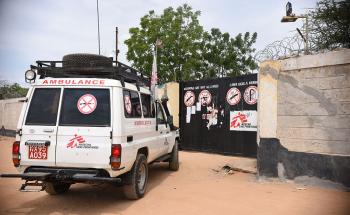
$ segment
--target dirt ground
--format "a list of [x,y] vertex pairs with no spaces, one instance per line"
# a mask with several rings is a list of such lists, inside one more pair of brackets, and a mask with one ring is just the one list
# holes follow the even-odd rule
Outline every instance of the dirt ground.
[[[50,214],[54,215],[65,214],[101,214],[105,215],[114,214],[153,214],[199,214],[203,215],[208,214],[281,214],[286,215],[293,214],[325,214],[329,215],[344,214],[350,214],[350,192],[318,187],[301,187],[291,182],[262,182],[257,180],[255,175],[237,172],[230,174],[213,171],[226,163],[232,162],[233,157],[200,153],[180,152],[181,163],[179,172],[168,171],[165,164],[157,164],[150,167],[148,190],[144,198],[136,201],[127,201],[122,194],[120,188],[110,185],[91,185],[77,184],[72,186],[69,192],[58,196],[50,196],[43,192],[18,192],[21,183],[21,179],[0,179],[0,214]],[[11,146],[14,139],[10,138],[0,137],[0,173],[16,173],[15,169],[12,165],[11,156]]]

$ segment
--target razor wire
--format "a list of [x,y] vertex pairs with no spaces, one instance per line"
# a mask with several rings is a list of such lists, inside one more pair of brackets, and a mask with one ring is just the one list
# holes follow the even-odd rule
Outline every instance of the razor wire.
[[305,43],[301,36],[297,33],[294,34],[294,35],[290,37],[286,37],[281,40],[275,41],[268,45],[262,50],[258,51],[254,57],[256,61],[260,63],[261,62],[267,60],[274,60],[283,59],[287,58],[301,55],[304,51],[305,45]]

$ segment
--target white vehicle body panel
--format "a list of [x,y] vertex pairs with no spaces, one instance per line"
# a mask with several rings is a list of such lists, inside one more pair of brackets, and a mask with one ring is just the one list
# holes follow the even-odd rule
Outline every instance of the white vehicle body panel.
[[[21,114],[22,120],[19,124],[21,127],[20,150],[21,154],[21,165],[28,166],[55,166],[55,156],[56,140],[57,124],[52,126],[36,125],[26,125],[25,122],[27,113],[29,109],[28,105],[24,105],[22,111],[25,114]],[[48,147],[47,156],[47,160],[29,159],[29,146],[25,142],[41,142],[43,141],[48,141],[51,143]],[[33,93],[34,93],[35,89],[43,89],[40,87],[36,87],[33,89],[29,90],[28,95],[29,97],[28,104],[31,102]],[[57,89],[57,87],[46,87],[49,88],[53,88]],[[15,138],[18,139],[20,138]]]
[[[59,124],[57,132],[56,161],[56,166],[63,167],[71,167],[94,168],[109,168],[109,157],[111,153],[111,138],[112,126],[104,127],[78,126],[65,126]],[[94,87],[88,86],[80,87],[74,86],[70,86],[63,89],[103,89],[109,91],[109,95],[110,104],[113,104],[112,97],[111,87]],[[68,144],[71,143],[79,145],[77,141],[79,137],[84,141],[81,148],[69,146]],[[110,111],[110,118],[113,119],[113,111]],[[111,123],[114,121],[110,119]],[[61,109],[62,107],[62,101],[61,103]]]
[[[88,127],[73,127],[59,126],[57,134],[56,159],[56,166],[62,167],[66,167],[99,168],[109,168],[109,157],[111,153],[111,143],[110,134],[111,128],[109,127],[98,128]],[[83,145],[91,144],[93,148],[68,148],[67,145],[73,137],[74,139],[76,134],[77,135],[81,136],[85,142]]]

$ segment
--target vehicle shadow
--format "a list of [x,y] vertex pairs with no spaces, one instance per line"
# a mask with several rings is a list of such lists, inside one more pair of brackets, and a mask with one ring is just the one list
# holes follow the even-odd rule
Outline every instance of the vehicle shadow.
[[[127,208],[137,201],[132,201],[125,198],[122,191],[122,188],[111,184],[100,184],[94,185],[80,184],[73,185],[67,193],[59,195],[46,195],[46,193],[34,200],[28,201],[22,204],[19,204],[18,207],[3,211],[7,214],[17,214],[19,213],[32,215],[57,213],[60,214],[94,214],[111,213],[112,210],[114,215],[115,214],[121,213]],[[171,173],[167,168],[167,164],[154,164],[149,167],[149,176],[147,192],[145,197],[147,198],[147,193],[150,193],[157,185],[162,183]],[[29,193],[23,193],[21,195],[31,194]],[[144,201],[141,198],[139,201]]]

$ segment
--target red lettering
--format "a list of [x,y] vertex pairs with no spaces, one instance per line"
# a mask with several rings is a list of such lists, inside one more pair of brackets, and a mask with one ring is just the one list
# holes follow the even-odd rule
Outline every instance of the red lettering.
[[62,79],[60,80],[44,80],[42,84],[60,85],[105,85],[105,80],[73,80],[68,79],[62,80]]
[[141,125],[151,125],[151,121],[136,121],[135,120],[134,125],[138,125],[136,126]]

